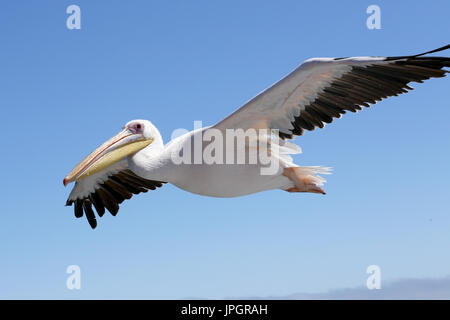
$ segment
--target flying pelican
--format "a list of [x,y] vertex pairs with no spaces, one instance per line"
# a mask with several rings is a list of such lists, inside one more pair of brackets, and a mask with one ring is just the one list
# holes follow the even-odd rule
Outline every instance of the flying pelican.
[[[437,57],[424,55],[449,49],[450,45],[412,56],[380,57],[314,58],[305,61],[291,73],[246,103],[232,114],[213,126],[195,130],[180,136],[165,144],[158,129],[148,120],[134,120],[126,123],[122,130],[81,161],[63,180],[65,186],[71,182],[76,182],[65,205],[74,205],[75,216],[79,218],[85,215],[91,227],[95,228],[97,224],[93,206],[101,218],[105,212],[105,208],[113,215],[117,214],[120,203],[136,194],[161,187],[165,183],[171,183],[184,190],[198,194],[216,197],[234,197],[272,189],[280,189],[291,192],[325,193],[321,187],[326,180],[318,174],[326,174],[330,169],[323,167],[302,167],[293,163],[290,154],[300,153],[301,149],[296,145],[286,141],[316,127],[321,128],[348,111],[355,112],[385,98],[407,92],[414,89],[407,85],[411,82],[422,83],[425,79],[444,77],[449,71],[444,68],[450,67],[450,57]],[[263,135],[256,135],[258,142],[265,136],[268,142],[266,148],[256,146],[245,139],[244,151],[257,150],[261,152],[265,150],[269,159],[277,164],[276,170],[270,174],[263,174],[262,169],[267,168],[267,163],[259,159],[251,163],[246,157],[244,162],[240,162],[174,161],[174,154],[179,158],[186,155],[187,161],[195,158],[195,142],[200,141],[200,154],[210,147],[204,137],[219,133],[226,135],[227,130],[252,130],[256,132],[275,130]],[[235,141],[239,137],[233,137],[217,146],[213,156],[223,157],[240,152],[236,146],[227,147],[227,141]],[[188,154],[193,150],[193,155]]]

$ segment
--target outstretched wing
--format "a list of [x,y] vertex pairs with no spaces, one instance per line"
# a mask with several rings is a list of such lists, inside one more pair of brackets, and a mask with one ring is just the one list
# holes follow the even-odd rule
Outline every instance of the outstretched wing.
[[120,203],[127,199],[131,198],[133,194],[137,194],[161,187],[165,182],[150,180],[139,177],[130,170],[126,158],[102,171],[76,182],[72,190],[66,203],[67,206],[74,205],[74,209],[75,217],[80,218],[85,215],[90,225],[94,229],[97,225],[97,221],[92,205],[101,218],[105,212],[105,207],[114,217],[118,212]]
[[435,50],[412,56],[388,57],[315,58],[307,60],[291,73],[275,84],[252,99],[232,114],[213,127],[222,130],[232,128],[278,129],[281,138],[291,138],[295,135],[302,135],[306,129],[312,131],[316,127],[323,128],[326,123],[331,123],[334,118],[339,118],[347,111],[355,112],[385,98],[407,92],[413,89],[407,85],[411,82],[417,82],[422,83],[425,79],[444,77],[448,71],[444,67],[450,67],[450,57],[431,57],[423,55],[449,49],[450,45]]

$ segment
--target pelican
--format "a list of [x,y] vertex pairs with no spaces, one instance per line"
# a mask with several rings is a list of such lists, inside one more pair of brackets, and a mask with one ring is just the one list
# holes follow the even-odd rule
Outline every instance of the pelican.
[[[134,120],[127,123],[119,133],[104,143],[80,162],[63,180],[64,185],[76,182],[65,205],[74,205],[75,216],[79,218],[85,215],[91,227],[96,228],[98,222],[93,208],[101,218],[107,209],[114,216],[118,213],[119,204],[137,194],[162,187],[166,182],[192,193],[215,197],[235,197],[273,189],[280,189],[289,192],[304,192],[326,194],[322,188],[325,180],[321,175],[329,173],[330,168],[317,166],[301,166],[294,164],[291,155],[302,152],[300,148],[287,140],[304,134],[305,130],[312,131],[317,127],[321,128],[347,112],[356,112],[387,97],[400,95],[414,89],[407,84],[445,76],[450,66],[450,57],[426,56],[432,53],[449,49],[450,44],[438,49],[415,55],[388,57],[313,58],[307,60],[285,77],[246,103],[233,113],[213,126],[200,128],[182,135],[165,144],[158,129],[148,120]],[[235,143],[239,138],[239,134],[228,136],[228,132],[246,134],[250,131],[256,134],[244,136],[244,143],[239,146]],[[255,161],[250,161],[251,152],[259,154]],[[241,159],[237,160],[242,152],[248,152]],[[261,153],[266,155],[265,161],[260,157]],[[210,159],[202,158],[207,153]]]

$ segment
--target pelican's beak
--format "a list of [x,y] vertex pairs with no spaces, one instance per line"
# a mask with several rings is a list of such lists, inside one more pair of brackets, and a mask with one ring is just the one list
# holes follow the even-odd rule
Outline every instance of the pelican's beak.
[[153,138],[147,139],[141,134],[135,134],[126,128],[104,143],[93,152],[85,158],[64,178],[63,182],[64,186],[71,182],[85,178],[106,168],[128,156],[144,148],[153,142]]

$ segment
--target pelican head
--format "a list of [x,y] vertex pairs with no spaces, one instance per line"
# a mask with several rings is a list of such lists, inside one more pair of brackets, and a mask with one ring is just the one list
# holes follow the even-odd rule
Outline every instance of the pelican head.
[[111,138],[86,157],[70,171],[63,181],[64,186],[71,182],[83,179],[104,169],[128,156],[132,155],[150,145],[158,137],[159,132],[149,120],[132,120],[126,124],[120,132]]

